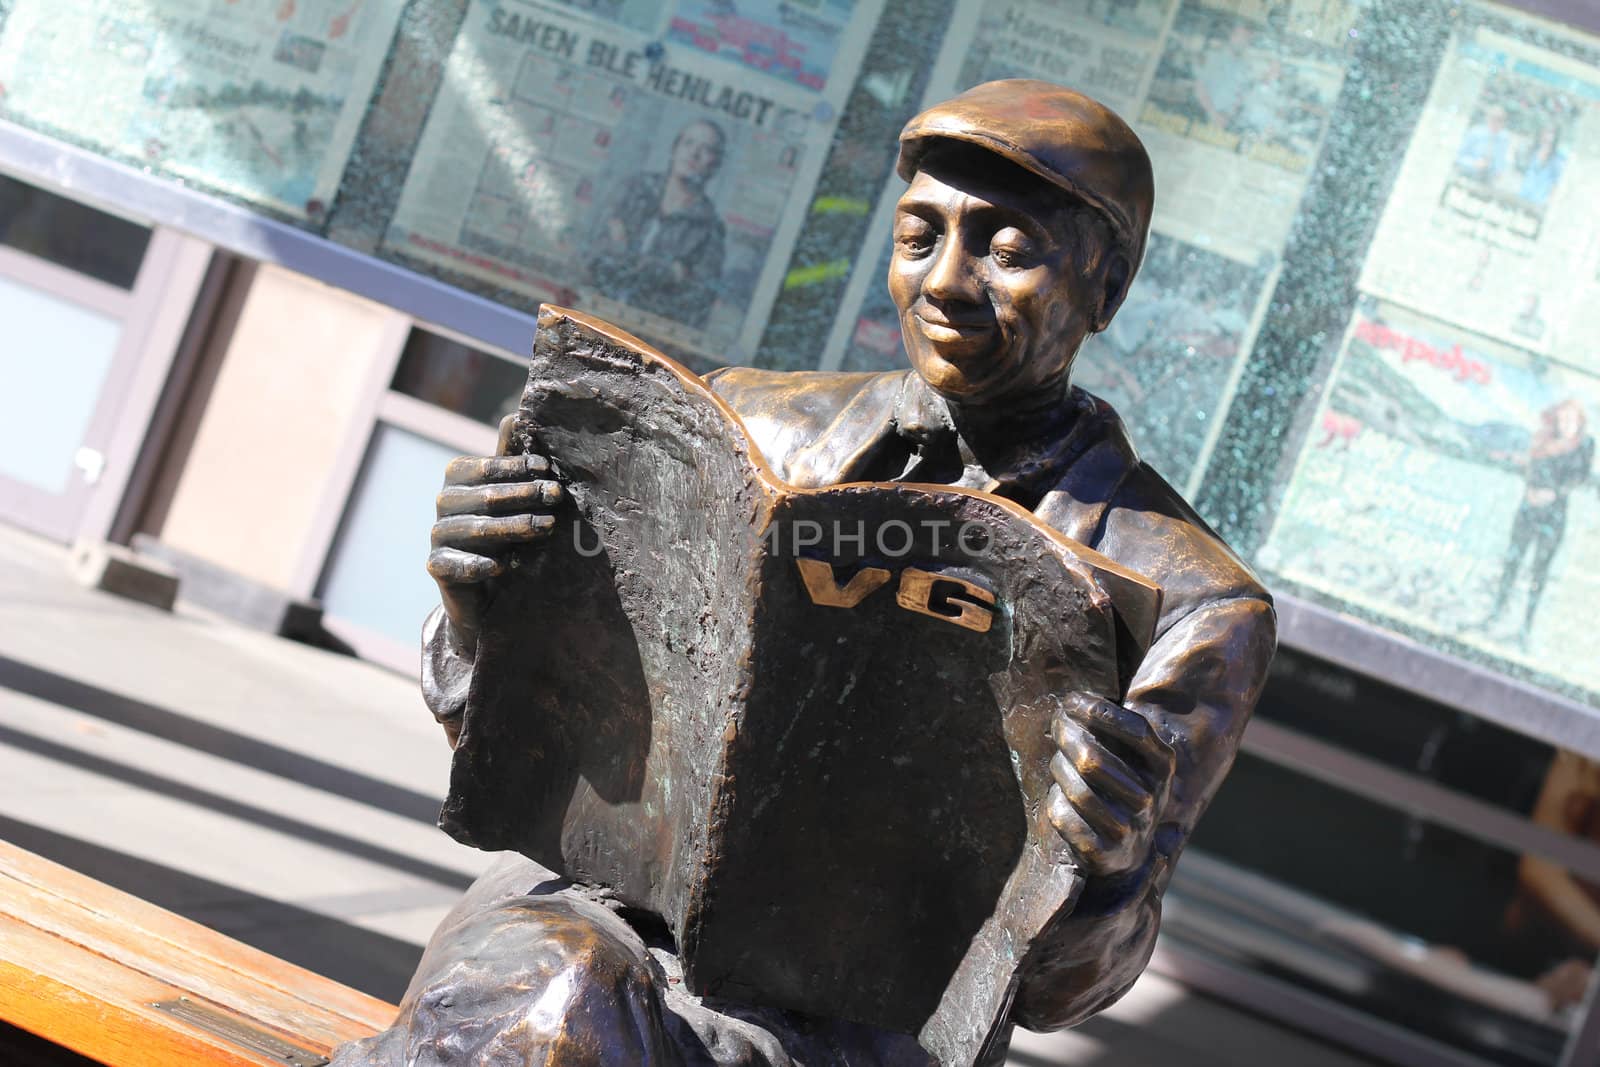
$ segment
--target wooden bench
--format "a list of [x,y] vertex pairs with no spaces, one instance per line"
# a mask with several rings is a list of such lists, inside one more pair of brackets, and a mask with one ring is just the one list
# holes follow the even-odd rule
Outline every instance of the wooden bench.
[[[324,1062],[336,1045],[388,1027],[397,1008],[281,960],[6,843],[0,841],[0,1021],[72,1052],[49,1062],[72,1062],[72,1053],[114,1067],[176,1067],[202,1063],[247,1067],[313,1067]],[[0,1063],[39,1062],[40,1057],[9,1046],[0,1032]],[[13,1030],[13,1045],[35,1043]]]

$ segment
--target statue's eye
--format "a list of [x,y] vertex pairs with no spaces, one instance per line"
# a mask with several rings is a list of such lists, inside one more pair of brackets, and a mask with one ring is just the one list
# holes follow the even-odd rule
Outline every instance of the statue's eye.
[[1008,227],[995,235],[990,244],[990,255],[996,264],[1005,269],[1019,269],[1031,265],[1036,255],[1036,249],[1026,236],[1017,229]]
[[900,220],[896,227],[894,238],[898,253],[909,258],[918,258],[929,253],[935,244],[936,235],[932,227],[923,220],[911,216]]

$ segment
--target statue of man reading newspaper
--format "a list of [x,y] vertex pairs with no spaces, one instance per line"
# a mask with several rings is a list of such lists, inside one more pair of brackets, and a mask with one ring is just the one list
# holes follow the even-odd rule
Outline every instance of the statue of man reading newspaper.
[[[1080,94],[1039,81],[985,83],[912,119],[901,134],[898,172],[911,183],[897,205],[889,281],[912,368],[888,373],[788,373],[730,367],[705,376],[779,480],[801,490],[868,482],[945,487],[1004,506],[1160,586],[1149,643],[1116,700],[1094,692],[1050,692],[1042,727],[1048,768],[1027,800],[1081,880],[1081,892],[1013,961],[994,1034],[972,1053],[934,1052],[900,1029],[691,992],[669,923],[604,888],[568,880],[520,855],[509,855],[477,883],[434,936],[392,1031],[344,1050],[336,1063],[669,1063],[783,1067],[793,1064],[901,1065],[1002,1060],[1012,1024],[1043,1031],[1075,1025],[1120,998],[1146,966],[1157,931],[1162,896],[1178,854],[1230,765],[1276,644],[1272,602],[1246,568],[1136,452],[1114,410],[1068,381],[1081,342],[1111,323],[1142,260],[1154,195],[1150,162],[1141,143],[1120,117]],[[455,747],[490,604],[527,554],[551,551],[559,517],[581,490],[540,454],[457,459],[448,469],[428,564],[443,597],[425,628],[423,693]]]

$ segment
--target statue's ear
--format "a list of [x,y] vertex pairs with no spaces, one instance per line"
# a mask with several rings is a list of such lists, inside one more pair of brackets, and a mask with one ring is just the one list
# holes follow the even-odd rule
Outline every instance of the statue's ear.
[[1101,332],[1109,325],[1123,302],[1132,279],[1133,272],[1129,258],[1123,250],[1117,249],[1107,253],[1102,270],[1103,285],[1101,301],[1093,325],[1093,332]]

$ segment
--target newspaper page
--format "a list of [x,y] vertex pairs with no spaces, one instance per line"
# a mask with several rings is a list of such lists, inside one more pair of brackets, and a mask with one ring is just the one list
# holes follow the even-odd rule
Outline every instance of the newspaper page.
[[1531,672],[1561,671],[1557,682],[1592,693],[1600,692],[1600,657],[1571,654],[1593,644],[1593,606],[1600,598],[1600,479],[1596,473],[1595,439],[1600,420],[1600,377],[1366,297],[1355,314],[1258,563],[1275,578]]
[[824,90],[857,5],[853,0],[741,0],[736,4],[726,0],[678,0],[666,39],[731,59],[747,68],[819,92]]
[[334,197],[397,24],[402,0],[14,0],[0,36],[0,116],[298,219],[319,221]]
[[1001,3],[979,3],[965,20],[972,30],[959,35],[954,26],[946,41],[963,50],[956,78],[930,91],[930,103],[982,82],[1005,78],[1034,78],[1065,85],[1098,100],[1126,118],[1133,118],[1161,51],[1161,43],[1177,0],[1009,0]]
[[1160,62],[1134,125],[1152,155],[1158,191],[1154,223],[1157,229],[1245,262],[1281,256],[1344,79],[1358,5],[1344,0],[1294,0],[1282,5],[1253,0],[1183,0],[1165,40]]
[[[927,105],[989,79],[1027,77],[1059,82],[1094,96],[1129,120],[1151,151],[1159,190],[1147,256],[1124,306],[1106,333],[1088,339],[1074,369],[1074,382],[1110,401],[1128,423],[1142,456],[1187,494],[1196,490],[1275,285],[1282,247],[1342,76],[1342,52],[1330,44],[1297,43],[1287,50],[1298,62],[1277,58],[1277,77],[1255,77],[1270,65],[1256,49],[1280,49],[1280,37],[1334,25],[1348,29],[1350,6],[1328,0],[1296,5],[1270,29],[1236,2],[1221,7],[1169,0],[1012,0],[999,4],[966,3],[959,7],[927,93]],[[905,366],[898,316],[886,290],[894,202],[905,186],[892,179],[873,222],[874,254],[861,260],[847,290],[841,315],[820,365],[825,369],[867,370]],[[1193,103],[1178,71],[1204,28],[1250,42],[1240,63],[1241,94],[1258,139],[1242,149],[1243,135],[1228,148],[1178,135],[1172,116]],[[1263,145],[1299,145],[1292,175],[1283,166],[1288,157]],[[1147,105],[1164,76],[1168,111]],[[1315,99],[1314,114],[1306,109],[1307,93]]]
[[1595,265],[1600,219],[1600,40],[1562,30],[1568,55],[1518,37],[1553,39],[1558,31],[1546,23],[1538,31],[1511,36],[1478,24],[1461,31],[1450,43],[1359,279],[1361,289],[1504,341],[1600,371]]
[[554,4],[646,34],[658,35],[661,29],[666,6],[659,0],[551,0]]
[[[592,5],[609,19],[534,0],[471,0],[384,244],[389,253],[449,269],[528,298],[581,306],[692,359],[715,364],[746,362],[757,344],[834,128],[880,7],[877,2],[826,5],[839,19],[810,21],[783,40],[800,67],[753,70],[758,26],[723,22],[714,46],[665,44],[627,24],[628,5]],[[777,5],[765,29],[778,34],[790,5]],[[721,47],[742,34],[751,41],[748,55]],[[819,85],[797,84],[797,70]]]

